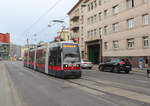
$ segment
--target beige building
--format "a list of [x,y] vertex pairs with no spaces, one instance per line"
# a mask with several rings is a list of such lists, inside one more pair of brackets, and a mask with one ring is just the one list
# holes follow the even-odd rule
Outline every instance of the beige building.
[[68,28],[66,29],[64,29],[64,30],[57,33],[58,36],[62,36],[60,37],[65,41],[69,41],[70,39],[70,32]]
[[[114,57],[118,57],[129,58],[131,62],[135,65],[139,64],[138,63],[139,58],[143,58],[147,61],[148,59],[150,62],[150,42],[149,44],[150,36],[150,0],[85,0],[84,7],[80,5],[82,5],[83,0],[80,0],[78,5],[77,5],[69,12],[71,24],[72,22],[72,17],[75,10],[78,9],[80,10],[79,15],[79,26],[78,35],[80,38],[80,43],[83,51],[85,51],[84,56],[84,58],[88,58],[89,60],[94,62],[96,63],[100,61],[101,57],[101,38],[102,40],[102,50],[103,60],[106,60],[107,58]],[[82,25],[81,23],[84,19],[84,23]],[[73,24],[69,27],[72,29]],[[85,39],[82,39],[82,35],[83,37]],[[82,42],[84,42],[83,46]]]

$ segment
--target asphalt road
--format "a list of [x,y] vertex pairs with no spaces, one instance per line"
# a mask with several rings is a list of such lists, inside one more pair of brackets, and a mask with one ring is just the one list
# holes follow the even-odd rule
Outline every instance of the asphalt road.
[[[65,80],[57,78],[25,68],[23,66],[21,62],[4,62],[2,63],[1,63],[6,69],[16,90],[17,95],[19,99],[18,99],[20,106],[150,106],[150,78],[146,78],[146,73],[138,72],[131,72],[130,74],[102,72],[101,72],[94,70],[83,70],[83,75],[81,79],[69,79]],[[19,103],[14,103],[17,104]]]

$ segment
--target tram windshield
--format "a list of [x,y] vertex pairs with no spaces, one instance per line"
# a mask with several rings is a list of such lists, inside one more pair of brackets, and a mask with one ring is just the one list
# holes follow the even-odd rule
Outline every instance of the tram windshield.
[[80,54],[78,45],[68,44],[64,44],[63,47],[63,61],[66,63],[71,63],[80,62]]

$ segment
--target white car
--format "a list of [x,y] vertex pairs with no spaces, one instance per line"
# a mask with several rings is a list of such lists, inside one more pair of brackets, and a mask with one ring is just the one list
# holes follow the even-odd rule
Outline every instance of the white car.
[[87,69],[92,69],[93,65],[92,62],[87,61],[89,60],[81,60],[81,68],[85,69],[89,68]]

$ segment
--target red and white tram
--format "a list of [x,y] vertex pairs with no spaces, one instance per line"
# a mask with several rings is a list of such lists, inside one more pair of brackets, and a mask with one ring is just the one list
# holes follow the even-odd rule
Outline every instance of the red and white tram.
[[29,50],[24,53],[24,66],[41,72],[55,76],[64,78],[68,76],[75,76],[79,78],[81,77],[81,71],[80,64],[81,60],[79,47],[78,44],[72,42],[66,41],[62,41],[64,42],[55,42],[46,44],[40,47],[35,47],[37,48],[31,49]]

